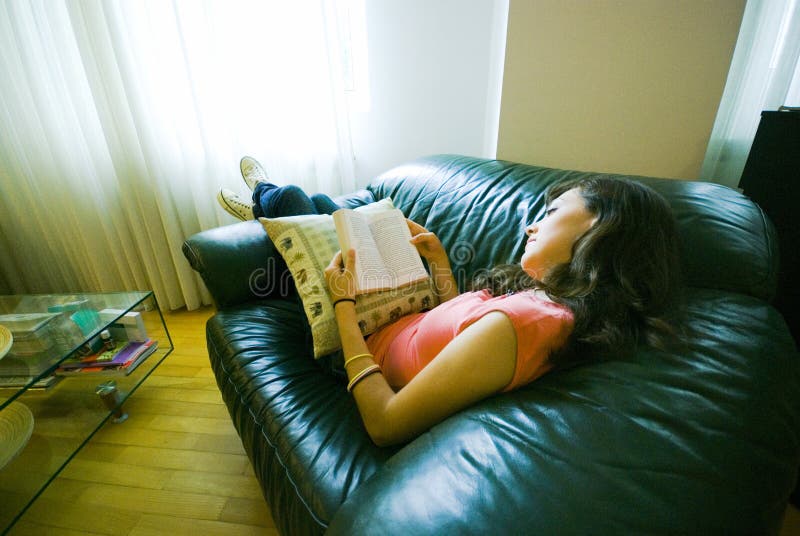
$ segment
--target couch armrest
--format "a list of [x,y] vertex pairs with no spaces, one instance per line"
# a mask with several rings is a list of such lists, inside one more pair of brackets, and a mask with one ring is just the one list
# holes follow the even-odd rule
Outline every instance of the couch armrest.
[[[259,221],[253,220],[211,229],[193,235],[184,242],[182,249],[192,268],[198,272],[212,296],[218,309],[222,309],[252,300],[273,297],[286,297],[295,293],[294,283],[277,251]],[[334,199],[336,203],[344,207],[352,208],[376,201],[374,197],[368,190],[363,189]]]
[[223,309],[243,302],[280,295],[285,297],[290,291],[291,281],[285,273],[283,277],[275,277],[276,258],[280,257],[259,221],[252,220],[203,231],[192,236],[184,242],[182,249],[192,268],[200,274],[213,298],[218,309]]

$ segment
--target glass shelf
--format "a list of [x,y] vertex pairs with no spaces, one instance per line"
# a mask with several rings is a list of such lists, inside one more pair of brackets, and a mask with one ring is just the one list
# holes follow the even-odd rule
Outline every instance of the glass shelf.
[[[0,534],[7,532],[39,495],[105,422],[124,407],[124,403],[173,350],[173,344],[153,292],[129,292],[0,296],[0,323],[13,331],[14,341],[10,350],[0,361],[0,420],[5,409],[16,417],[21,403],[33,414],[33,431],[23,449],[0,470]],[[59,375],[58,367],[95,343],[101,332],[108,329],[117,336],[117,348],[125,344],[125,338],[139,334],[138,326],[144,328],[147,337],[157,342],[156,350],[126,375],[124,371],[109,373],[90,372],[66,376]],[[116,383],[118,404],[107,405],[97,393],[98,386],[112,380]]]

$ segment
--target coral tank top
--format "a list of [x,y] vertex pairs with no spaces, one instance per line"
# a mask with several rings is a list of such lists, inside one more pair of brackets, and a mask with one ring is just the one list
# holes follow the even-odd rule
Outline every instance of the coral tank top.
[[396,389],[405,385],[437,355],[452,340],[466,328],[490,312],[499,311],[507,315],[513,325],[517,340],[517,355],[514,375],[511,381],[502,391],[509,391],[529,383],[549,370],[548,355],[565,343],[574,325],[573,313],[566,307],[535,295],[533,290],[495,297],[485,290],[462,294],[426,312],[405,316],[375,332],[367,340],[367,345],[375,360],[381,367],[388,384]]

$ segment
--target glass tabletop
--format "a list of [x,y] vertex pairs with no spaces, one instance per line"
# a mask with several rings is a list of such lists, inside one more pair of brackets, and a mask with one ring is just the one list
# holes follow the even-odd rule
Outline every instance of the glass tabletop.
[[[0,535],[10,529],[49,484],[106,421],[124,424],[126,417],[125,403],[173,350],[173,343],[154,294],[149,291],[129,292],[22,295],[0,296],[0,324],[14,336],[9,350],[0,359],[0,492]],[[101,360],[106,353],[110,356],[107,364]],[[126,358],[117,363],[117,356]]]
[[13,295],[0,296],[0,325],[5,327],[11,335],[12,343],[6,354],[0,357],[0,385],[5,391],[0,399],[0,410],[9,405],[26,390],[35,387],[46,387],[57,367],[89,342],[98,339],[98,335],[110,325],[152,296],[152,292],[146,291],[61,294]]

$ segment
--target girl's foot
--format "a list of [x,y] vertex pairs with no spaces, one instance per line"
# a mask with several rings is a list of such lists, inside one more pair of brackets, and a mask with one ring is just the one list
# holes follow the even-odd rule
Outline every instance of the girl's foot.
[[258,183],[261,182],[269,183],[269,179],[262,165],[255,159],[249,156],[244,156],[240,161],[240,171],[245,182],[251,191],[253,191]]
[[253,208],[253,204],[232,191],[222,188],[217,195],[217,200],[224,210],[239,220],[246,221],[254,219]]

